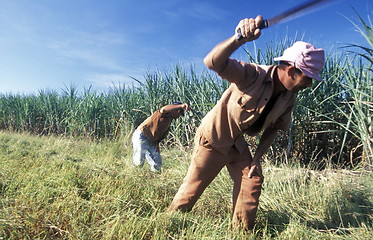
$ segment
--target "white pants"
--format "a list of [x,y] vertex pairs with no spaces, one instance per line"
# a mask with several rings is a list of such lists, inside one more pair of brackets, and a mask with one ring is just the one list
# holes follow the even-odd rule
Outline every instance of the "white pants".
[[133,134],[132,138],[133,148],[133,164],[136,166],[142,167],[146,158],[147,161],[151,168],[151,171],[155,172],[160,171],[162,164],[162,159],[159,151],[156,145],[148,140],[142,133],[139,129],[136,129]]

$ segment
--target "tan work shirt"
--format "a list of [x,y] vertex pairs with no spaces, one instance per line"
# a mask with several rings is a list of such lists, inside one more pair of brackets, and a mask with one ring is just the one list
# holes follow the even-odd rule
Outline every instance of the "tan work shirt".
[[142,123],[138,127],[143,134],[147,137],[150,142],[157,143],[161,141],[167,134],[171,123],[173,119],[170,113],[163,114],[158,110],[155,112]]
[[231,59],[229,59],[228,63],[224,69],[216,71],[220,77],[229,81],[231,84],[214,107],[204,118],[199,129],[200,134],[216,149],[226,155],[233,144],[241,153],[247,145],[243,137],[243,133],[247,133],[250,136],[255,136],[263,129],[270,127],[277,129],[287,130],[289,128],[291,119],[291,111],[295,103],[296,94],[289,91],[284,92],[279,95],[273,106],[259,129],[253,127],[253,125],[260,116],[272,95],[273,89],[273,77],[277,66],[267,66],[248,63]]

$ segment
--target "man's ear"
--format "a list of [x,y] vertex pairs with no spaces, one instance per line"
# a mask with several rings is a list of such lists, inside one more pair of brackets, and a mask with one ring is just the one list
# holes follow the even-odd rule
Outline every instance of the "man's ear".
[[294,66],[290,65],[288,65],[286,69],[288,77],[291,77],[291,79],[294,75],[296,71],[296,68]]

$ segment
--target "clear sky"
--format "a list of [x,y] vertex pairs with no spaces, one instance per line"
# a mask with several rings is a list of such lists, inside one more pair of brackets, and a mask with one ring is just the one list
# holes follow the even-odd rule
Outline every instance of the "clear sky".
[[[265,18],[270,18],[298,4],[305,0],[264,0],[260,1],[240,0],[92,0],[0,0],[0,93],[36,93],[40,90],[60,90],[70,86],[82,90],[91,86],[93,90],[107,91],[109,86],[132,83],[132,77],[142,81],[146,72],[167,71],[174,68],[177,63],[188,69],[193,64],[198,72],[204,69],[202,59],[214,46],[232,35],[239,20],[260,14]],[[327,50],[340,47],[348,43],[367,44],[350,20],[359,23],[355,10],[365,19],[372,18],[373,8],[373,0],[340,0],[334,4],[289,21],[264,30],[260,39],[255,42],[259,44],[267,44],[285,37],[293,38],[297,36]],[[239,49],[237,55],[244,57],[243,49]]]

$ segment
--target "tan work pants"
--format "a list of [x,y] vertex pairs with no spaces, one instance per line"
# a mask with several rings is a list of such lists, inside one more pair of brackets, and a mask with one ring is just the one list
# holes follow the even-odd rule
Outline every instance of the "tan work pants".
[[190,211],[198,199],[206,188],[218,174],[224,166],[226,166],[234,183],[233,192],[233,226],[238,226],[242,225],[247,230],[252,229],[254,225],[263,179],[257,175],[249,179],[248,174],[252,157],[248,148],[243,153],[239,153],[233,146],[227,155],[225,155],[216,150],[204,141],[200,140],[200,142],[196,144],[191,163],[186,176],[183,181],[168,210],[171,211],[179,210],[184,211]]

